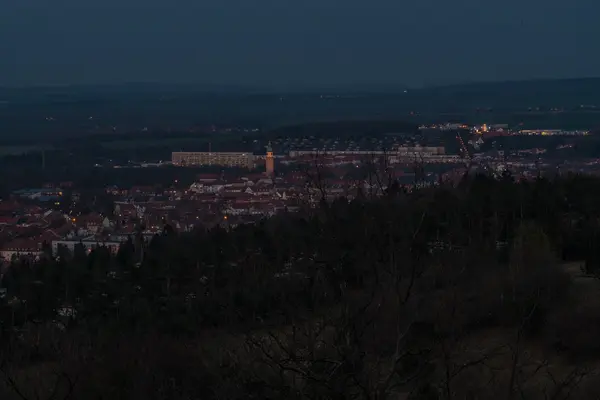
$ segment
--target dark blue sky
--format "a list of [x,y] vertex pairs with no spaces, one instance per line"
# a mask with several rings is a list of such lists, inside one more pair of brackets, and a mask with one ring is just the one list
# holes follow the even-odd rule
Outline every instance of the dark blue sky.
[[420,85],[484,80],[600,76],[600,53],[598,49],[600,4],[599,0],[505,0],[492,2],[479,0],[191,0],[0,0],[0,85],[72,84],[138,82],[237,84],[264,86],[296,87],[317,85],[388,84]]

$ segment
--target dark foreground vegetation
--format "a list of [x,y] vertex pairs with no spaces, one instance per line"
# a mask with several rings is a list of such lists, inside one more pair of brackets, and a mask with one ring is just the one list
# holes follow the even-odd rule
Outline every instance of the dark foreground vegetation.
[[595,246],[600,230],[600,180],[577,176],[524,183],[480,177],[464,181],[457,189],[440,187],[407,194],[397,187],[381,199],[339,200],[301,215],[281,215],[254,226],[222,227],[208,232],[178,233],[168,227],[143,247],[138,236],[123,245],[115,257],[102,247],[89,253],[78,247],[72,254],[61,248],[58,258],[44,257],[38,262],[16,261],[4,274],[2,284],[7,290],[1,309],[2,328],[0,374],[2,399],[491,399],[600,399],[600,286],[593,274],[600,260]]

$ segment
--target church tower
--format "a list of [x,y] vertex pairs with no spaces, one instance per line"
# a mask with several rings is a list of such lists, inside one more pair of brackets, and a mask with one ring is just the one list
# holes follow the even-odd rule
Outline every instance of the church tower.
[[266,175],[269,176],[273,176],[274,174],[274,161],[273,150],[271,145],[270,141],[266,147]]

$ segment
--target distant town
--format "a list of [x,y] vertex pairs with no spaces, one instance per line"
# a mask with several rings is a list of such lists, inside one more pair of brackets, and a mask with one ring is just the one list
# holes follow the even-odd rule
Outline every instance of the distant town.
[[[593,158],[566,156],[577,146],[572,140],[590,136],[589,130],[521,129],[503,124],[480,124],[446,123],[419,126],[416,132],[389,132],[381,135],[343,136],[281,136],[268,139],[257,138],[241,143],[233,138],[214,151],[210,143],[205,151],[174,151],[170,160],[149,159],[142,161],[95,163],[94,167],[100,170],[147,169],[150,175],[158,168],[174,173],[189,169],[198,170],[191,182],[177,179],[152,185],[142,184],[111,184],[102,188],[102,194],[83,198],[82,190],[73,181],[45,182],[42,187],[14,190],[0,204],[0,255],[6,264],[20,257],[35,258],[50,250],[56,257],[62,247],[71,251],[79,244],[90,250],[98,246],[106,246],[114,252],[130,237],[140,235],[147,241],[168,227],[182,232],[219,226],[228,229],[283,212],[294,212],[304,207],[314,207],[320,200],[352,199],[362,195],[379,196],[386,192],[392,183],[407,191],[434,185],[458,183],[466,173],[485,173],[497,178],[509,175],[514,179],[532,179],[542,173],[598,172],[600,161]],[[510,147],[508,140],[531,138],[523,145]],[[544,141],[549,137],[565,139],[556,143]]]

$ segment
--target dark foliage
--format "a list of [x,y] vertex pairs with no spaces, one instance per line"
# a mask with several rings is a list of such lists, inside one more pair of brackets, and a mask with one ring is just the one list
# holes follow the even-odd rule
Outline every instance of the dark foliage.
[[[72,255],[60,248],[58,258],[47,257],[36,263],[16,260],[2,277],[7,293],[0,310],[2,325],[0,374],[5,383],[3,398],[39,399],[93,398],[210,399],[336,399],[565,398],[567,389],[581,398],[597,398],[587,361],[598,354],[597,340],[600,324],[590,314],[599,311],[591,300],[581,308],[581,278],[570,274],[565,262],[587,260],[584,270],[592,274],[600,268],[595,242],[600,218],[600,180],[575,175],[563,179],[518,183],[475,177],[457,188],[439,187],[408,193],[397,189],[380,198],[326,203],[306,214],[282,215],[249,226],[182,233],[170,228],[147,243],[131,237],[114,256],[101,247],[88,253],[78,248]],[[586,287],[596,287],[594,278],[587,278]],[[559,355],[578,364],[551,359]],[[571,314],[567,306],[580,308]]]

